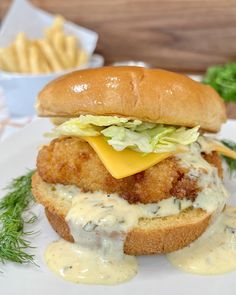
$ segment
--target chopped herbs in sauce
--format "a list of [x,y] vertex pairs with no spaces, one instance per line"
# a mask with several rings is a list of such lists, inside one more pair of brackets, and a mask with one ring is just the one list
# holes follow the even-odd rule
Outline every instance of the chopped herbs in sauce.
[[225,232],[230,232],[228,233],[235,234],[236,232],[236,228],[231,226],[226,225],[225,230]]
[[91,221],[87,222],[83,227],[83,230],[89,232],[94,230],[98,225],[94,223]]

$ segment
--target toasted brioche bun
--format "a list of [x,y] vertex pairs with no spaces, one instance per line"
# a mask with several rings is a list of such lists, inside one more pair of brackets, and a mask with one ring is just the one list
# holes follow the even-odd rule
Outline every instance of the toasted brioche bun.
[[68,117],[76,117],[82,114],[103,115],[116,115],[122,117],[126,117],[139,119],[143,121],[190,127],[200,125],[201,129],[216,133],[220,128],[221,124],[226,120],[226,114],[224,104],[220,97],[214,89],[210,87],[194,81],[186,76],[162,70],[154,69],[148,69],[137,67],[102,67],[104,68],[91,69],[78,71],[68,74],[57,79],[48,84],[39,94],[37,102],[37,111],[39,116]]
[[[177,250],[186,246],[199,237],[205,230],[208,226],[211,218],[211,215],[200,209],[188,209],[177,215],[160,218],[148,219],[143,219],[139,221],[138,226],[128,233],[125,243],[124,250],[125,253],[131,255],[137,255],[163,253],[167,253]],[[38,203],[41,203],[45,208],[46,215],[53,229],[64,239],[71,242],[74,242],[65,218],[71,206],[71,201],[67,199],[59,198],[57,194],[52,189],[53,186],[43,181],[37,173],[34,173],[32,180],[32,192]]]

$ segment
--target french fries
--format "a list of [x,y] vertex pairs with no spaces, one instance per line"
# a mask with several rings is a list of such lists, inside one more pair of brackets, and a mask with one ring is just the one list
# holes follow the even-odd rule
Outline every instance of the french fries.
[[74,64],[71,65],[69,62],[69,57],[67,53],[65,55],[65,41],[67,37],[65,39],[64,36],[62,33],[63,32],[56,32],[54,35],[53,39],[52,41],[58,57],[62,64],[65,69],[68,69],[74,66]]
[[64,19],[60,16],[56,16],[51,27],[45,29],[43,38],[38,40],[31,40],[26,37],[25,33],[21,32],[17,34],[15,41],[9,46],[5,48],[0,48],[0,69],[4,71],[19,73],[27,73],[36,74],[56,72],[62,71],[68,69],[74,68],[86,63],[88,58],[86,52],[81,47],[76,36],[65,34],[64,29]]
[[12,45],[5,49],[5,50],[1,48],[0,55],[1,53],[1,59],[4,65],[5,70],[11,72],[17,71],[18,72],[20,71],[19,66],[18,67],[16,56],[15,49],[14,45]]
[[26,38],[25,34],[21,32],[21,33],[18,34],[14,45],[15,45],[16,55],[19,66],[20,72],[25,73],[29,73],[30,71],[28,55],[29,57],[28,49],[29,51],[29,42]]
[[71,67],[76,64],[77,66],[77,50],[77,41],[75,37],[73,36],[66,36],[65,41],[65,46],[68,59],[69,67]]

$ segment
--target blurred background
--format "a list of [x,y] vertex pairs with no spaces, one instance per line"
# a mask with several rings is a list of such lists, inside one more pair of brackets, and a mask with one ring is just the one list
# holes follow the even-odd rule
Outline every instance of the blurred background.
[[[210,66],[214,64],[222,64],[236,59],[236,0],[221,1],[217,0],[161,0],[117,0],[113,1],[107,0],[68,0],[64,1],[56,0],[29,0],[35,5],[51,13],[63,15],[66,19],[98,32],[99,38],[96,51],[104,56],[106,64],[124,60],[141,60],[151,64],[151,65],[178,71],[192,73],[203,73]],[[0,18],[3,18],[12,0],[0,0]]]
[[189,75],[195,80],[211,85],[225,101],[228,117],[236,119],[236,0],[139,0],[68,0],[64,1],[56,0],[0,0],[0,137],[6,127],[20,125],[30,122],[35,114],[35,99],[39,91],[51,80],[70,71],[106,65],[137,65],[162,68],[179,72]]

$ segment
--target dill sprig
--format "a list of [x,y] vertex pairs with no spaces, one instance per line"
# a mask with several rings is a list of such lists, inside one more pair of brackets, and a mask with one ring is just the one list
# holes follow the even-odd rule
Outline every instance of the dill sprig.
[[32,248],[29,241],[25,239],[25,236],[32,234],[34,232],[24,232],[24,223],[33,223],[37,218],[34,216],[28,220],[24,220],[23,214],[28,207],[33,198],[31,191],[31,178],[34,171],[29,171],[27,174],[14,179],[6,189],[10,191],[0,200],[0,261],[3,263],[7,261],[7,260],[19,263],[26,263],[30,262],[33,263],[34,255],[29,254],[25,252],[25,248]]
[[[232,176],[236,171],[236,160],[226,156],[222,156],[226,163],[227,163],[228,169],[230,176]],[[235,151],[236,151],[236,143],[230,140],[223,139],[225,140],[221,140],[222,143],[229,148]]]

